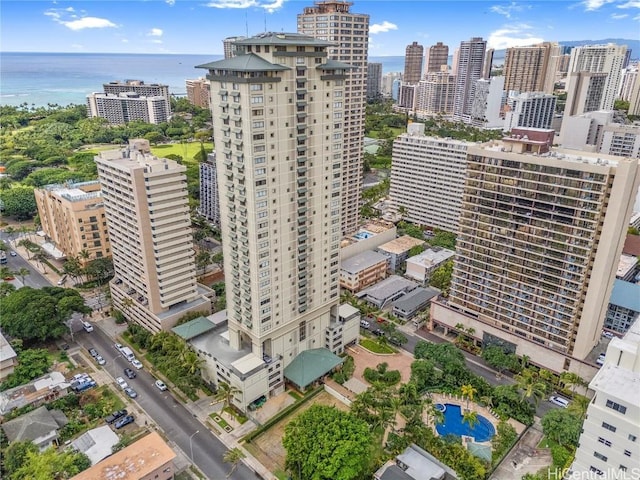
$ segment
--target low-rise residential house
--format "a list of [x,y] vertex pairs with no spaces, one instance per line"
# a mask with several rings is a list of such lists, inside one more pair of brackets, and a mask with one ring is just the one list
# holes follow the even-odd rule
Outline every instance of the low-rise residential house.
[[385,255],[389,258],[389,269],[391,272],[395,272],[409,256],[409,251],[416,246],[422,246],[426,241],[406,235],[404,235],[382,245],[377,248],[377,251]]
[[623,253],[620,258],[617,269],[616,274],[616,279],[627,281],[632,281],[636,276],[638,272],[638,258],[634,256]]
[[357,297],[362,299],[381,309],[418,287],[416,283],[396,275],[392,275],[386,279],[358,293]]
[[113,453],[111,448],[119,442],[119,437],[107,424],[99,427],[89,430],[71,442],[71,446],[77,451],[86,454],[93,466]]
[[47,410],[46,406],[42,406],[37,409],[4,423],[2,427],[9,442],[23,442],[28,441],[33,443],[42,451],[50,447],[58,444],[58,429],[67,424],[68,420],[62,411],[58,410]]
[[421,253],[411,257],[406,260],[406,267],[405,276],[411,278],[424,284],[428,283],[432,273],[436,269],[446,261],[453,258],[455,254],[454,251],[439,247],[429,247]]
[[622,334],[626,333],[636,320],[640,319],[640,284],[628,282],[619,279],[615,279],[614,284],[610,298],[604,324],[604,329],[617,333]]
[[153,432],[94,465],[75,476],[70,480],[174,480],[175,470],[174,461],[176,457],[175,453],[157,432]]
[[374,473],[374,480],[457,480],[458,477],[456,472],[438,460],[426,451],[414,444],[412,444],[397,456],[395,460],[390,460]]
[[419,312],[427,307],[432,299],[440,294],[439,290],[432,288],[423,288],[419,287],[401,297],[393,303],[393,314],[405,321],[410,321]]
[[342,261],[340,267],[340,287],[353,293],[357,292],[387,277],[388,258],[383,254],[368,250]]
[[0,333],[0,381],[5,380],[14,370],[18,363],[17,355],[15,351],[1,332]]
[[0,393],[0,415],[5,415],[14,409],[28,405],[38,405],[49,402],[66,395],[68,393],[70,385],[66,380],[62,373],[54,371],[36,379],[30,383],[1,392]]

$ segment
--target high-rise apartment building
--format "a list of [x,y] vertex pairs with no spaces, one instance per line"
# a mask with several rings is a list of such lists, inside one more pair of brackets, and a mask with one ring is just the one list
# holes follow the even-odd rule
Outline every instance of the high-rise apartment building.
[[103,90],[106,95],[118,95],[130,92],[133,92],[142,97],[163,97],[167,104],[167,108],[170,112],[170,99],[169,86],[162,84],[147,84],[140,80],[127,80],[123,82],[116,81],[103,84]]
[[458,121],[469,121],[472,107],[475,82],[482,76],[486,46],[486,41],[479,37],[475,37],[467,41],[461,42],[457,55],[456,76],[456,90],[454,104],[454,119]]
[[414,123],[408,125],[406,133],[397,137],[393,144],[392,163],[389,195],[396,211],[401,207],[405,208],[404,218],[414,223],[457,233],[466,168],[468,144],[464,141],[424,136],[424,124]]
[[604,73],[585,72],[569,73],[567,92],[567,98],[564,113],[564,117],[580,115],[594,111],[601,110],[602,101],[607,83],[608,74]]
[[382,95],[386,97],[392,97],[393,93],[393,86],[395,81],[400,82],[402,73],[398,72],[388,72],[383,75],[382,80]]
[[197,79],[186,79],[186,86],[187,98],[190,103],[201,108],[209,109],[210,103],[210,86],[209,81],[203,78]]
[[347,72],[348,77],[345,82],[344,96],[340,101],[344,104],[343,121],[343,140],[344,153],[342,168],[342,234],[347,235],[356,232],[360,221],[360,203],[362,187],[364,123],[365,117],[369,26],[369,15],[350,12],[351,2],[339,0],[320,0],[311,7],[305,7],[302,14],[298,15],[298,33],[309,35],[333,43],[328,49],[328,58],[351,65],[355,67]]
[[534,128],[547,129],[551,128],[551,124],[555,113],[556,99],[555,95],[538,92],[528,92],[520,93],[511,91],[507,98],[505,119],[503,127],[504,131],[510,131],[515,128]]
[[522,47],[512,47],[506,49],[503,75],[505,76],[505,91],[536,92],[553,93],[555,78],[555,63],[553,59],[559,52],[558,44],[547,42],[538,45]]
[[626,101],[630,101],[633,91],[635,87],[636,83],[640,81],[640,74],[638,70],[639,64],[634,65],[624,69],[621,84],[619,99]]
[[125,316],[153,332],[170,329],[184,314],[194,311],[210,312],[212,302],[204,295],[205,289],[197,285],[185,171],[186,167],[171,160],[156,157],[132,147],[101,152],[95,157],[110,237],[115,275],[110,284],[114,307],[123,312]]
[[199,182],[200,188],[200,204],[197,209],[198,213],[206,218],[210,222],[219,227],[220,225],[220,214],[219,195],[216,165],[216,153],[214,152],[207,155],[207,160],[199,164],[199,168],[200,178]]
[[146,97],[134,92],[125,92],[117,94],[92,93],[87,96],[87,102],[88,116],[105,118],[111,125],[119,125],[137,120],[153,124],[157,124],[165,122],[169,120],[171,113],[168,102],[163,96],[156,96]]
[[640,406],[638,402],[637,392],[640,387],[640,322],[636,322],[622,339],[614,338],[609,343],[603,365],[589,384],[589,389],[595,393],[587,409],[574,461],[567,476],[569,478],[613,478],[630,480],[640,472]]
[[504,128],[504,119],[502,113],[502,109],[505,102],[506,93],[504,90],[504,76],[495,76],[488,79],[480,79],[476,81],[471,112],[471,124],[481,128],[492,129]]
[[[572,50],[568,70],[569,74],[583,72],[606,73],[606,79],[600,104],[597,109],[600,110],[609,110],[613,109],[615,99],[618,94],[622,75],[622,70],[626,56],[627,46],[623,45],[608,44],[606,45],[589,45],[576,47]],[[567,85],[567,91],[571,90],[572,84],[577,78],[570,76]]]
[[422,67],[424,56],[424,47],[415,41],[406,47],[404,72],[403,81],[411,85],[415,84],[421,79],[422,71]]
[[367,68],[367,99],[376,99],[380,97],[382,93],[382,63],[368,63]]
[[398,107],[403,108],[409,111],[414,111],[416,107],[416,96],[417,84],[411,84],[402,82],[399,89],[397,105]]
[[451,115],[453,111],[455,91],[455,77],[447,72],[428,73],[416,86],[415,91],[415,108],[417,112],[428,115],[435,115],[440,114],[447,115]]
[[500,344],[521,355],[527,355],[533,363],[556,372],[571,371],[590,379],[595,372],[595,366],[586,362],[587,356],[599,341],[613,283],[640,178],[638,160],[589,153],[549,150],[555,132],[523,129],[514,131],[502,141],[470,146],[468,150],[467,177],[464,191],[451,290],[447,300],[432,303],[431,314],[434,324],[449,329],[460,323],[475,330],[474,337],[485,344]]
[[434,45],[430,46],[427,52],[425,74],[434,73],[438,73],[442,71],[442,67],[448,67],[448,62],[449,48],[441,42],[438,42]]
[[640,127],[633,125],[615,124],[613,123],[602,127],[599,137],[599,151],[605,154],[633,158],[640,158]]
[[243,36],[232,36],[224,39],[223,42],[223,48],[224,58],[227,59],[231,58],[235,56],[237,52],[235,42],[247,38]]
[[[105,211],[99,182],[95,181],[48,185],[34,190],[35,197],[42,230],[51,241],[67,258],[76,257],[84,267],[89,262],[99,258],[111,257],[109,237],[106,224]],[[89,256],[80,255],[84,250]]]
[[[221,225],[227,288],[228,345],[237,352],[249,351],[254,359],[269,358],[270,380],[265,380],[257,397],[282,390],[284,370],[300,353],[325,346],[325,333],[329,327],[331,311],[339,302],[339,263],[341,231],[341,178],[343,170],[346,96],[352,66],[327,57],[332,42],[294,33],[266,33],[236,42],[239,51],[236,57],[199,66],[207,69],[212,91],[212,110],[220,202]],[[243,389],[252,382],[249,375],[242,378]]]
[[491,74],[493,67],[493,60],[496,49],[490,48],[486,52],[482,75],[482,78],[487,80],[491,78]]

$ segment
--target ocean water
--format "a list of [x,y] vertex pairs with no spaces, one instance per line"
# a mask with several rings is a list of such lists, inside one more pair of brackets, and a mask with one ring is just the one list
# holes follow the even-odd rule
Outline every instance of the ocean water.
[[[169,55],[147,54],[87,54],[65,53],[30,53],[0,52],[0,105],[10,105],[17,106],[25,103],[29,106],[41,107],[50,104],[66,105],[73,104],[85,104],[87,95],[93,92],[101,92],[103,83],[133,79],[142,80],[146,83],[159,83],[168,85],[170,93],[179,96],[186,95],[185,80],[204,76],[205,70],[193,68],[198,65],[221,59],[221,55]],[[394,57],[370,57],[370,62],[379,62],[383,64],[383,72],[402,71],[404,67],[404,56]]]

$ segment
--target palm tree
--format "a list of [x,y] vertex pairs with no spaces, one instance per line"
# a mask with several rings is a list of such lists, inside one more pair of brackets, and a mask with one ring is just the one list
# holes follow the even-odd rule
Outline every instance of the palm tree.
[[229,478],[233,473],[242,459],[246,457],[244,453],[240,449],[236,447],[226,452],[223,457],[223,461],[232,465],[231,469],[225,478]]
[[14,277],[15,273],[9,267],[3,266],[4,267],[0,267],[0,278],[4,279]]
[[466,397],[467,401],[467,407],[466,405],[467,411],[469,408],[469,401],[474,399],[473,398],[476,392],[477,394],[477,389],[472,386],[474,385],[468,384],[461,386],[461,392],[464,397]]
[[26,276],[30,275],[30,271],[29,269],[25,267],[21,267],[18,271],[14,272],[20,277],[21,281],[21,282],[24,286],[24,280]]
[[516,376],[517,386],[521,393],[521,399],[530,398],[532,397],[536,406],[540,399],[544,397],[546,393],[546,384],[540,381],[538,376],[530,369],[525,369],[522,373]]
[[562,372],[560,376],[560,380],[564,385],[566,387],[570,386],[572,393],[575,393],[575,388],[578,386],[584,386],[586,382],[577,374],[573,372]]
[[83,264],[84,264],[88,263],[86,262],[90,257],[91,256],[89,251],[85,249],[83,249],[78,253],[78,257],[83,260],[84,260]]
[[223,405],[223,410],[226,408],[231,406],[233,399],[237,393],[240,393],[240,389],[233,386],[228,383],[223,382],[219,382],[216,394],[214,396],[214,403],[224,402]]
[[470,427],[471,428],[472,428],[477,424],[479,423],[478,414],[474,411],[465,411],[463,414],[463,423],[468,423]]
[[182,366],[186,368],[190,374],[195,374],[200,368],[204,360],[199,357],[195,352],[188,348],[188,352],[184,356],[182,362]]
[[134,305],[134,301],[129,297],[125,297],[122,301],[121,305],[124,310],[125,317],[126,317],[128,321],[129,319],[128,315],[130,310]]
[[581,395],[575,395],[572,401],[568,407],[568,411],[569,411],[577,415],[580,420],[584,420],[590,401],[588,397]]
[[45,274],[47,273],[45,260],[46,262],[47,258],[47,254],[42,251],[40,251],[34,255],[34,259],[38,265],[39,264],[42,267],[43,271],[44,275]]

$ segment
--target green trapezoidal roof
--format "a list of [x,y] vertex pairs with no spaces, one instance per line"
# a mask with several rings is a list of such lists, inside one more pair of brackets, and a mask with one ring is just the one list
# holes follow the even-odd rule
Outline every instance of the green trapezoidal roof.
[[196,66],[195,68],[199,68],[211,70],[226,70],[243,72],[260,71],[277,71],[290,70],[290,68],[282,65],[272,63],[253,53],[247,53],[230,58],[216,61]]
[[214,329],[215,325],[205,317],[201,316],[193,320],[172,328],[173,332],[185,340],[189,340],[209,331]]
[[344,360],[325,348],[319,348],[305,351],[297,355],[295,359],[284,369],[284,376],[291,382],[303,389],[341,364]]

